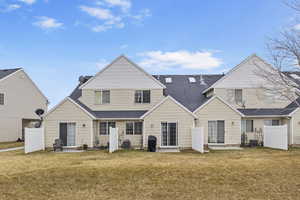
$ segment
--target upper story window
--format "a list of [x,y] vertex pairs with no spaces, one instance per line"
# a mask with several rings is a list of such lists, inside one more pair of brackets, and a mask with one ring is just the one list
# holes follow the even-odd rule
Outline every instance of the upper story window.
[[99,91],[95,91],[95,104],[109,104],[110,102],[110,90],[103,90]]
[[0,105],[4,105],[4,93],[0,93]]
[[235,94],[235,102],[238,103],[242,103],[243,102],[242,93],[242,89],[236,89],[234,90]]
[[151,95],[151,94],[150,90],[136,90],[135,93],[135,103],[150,103]]

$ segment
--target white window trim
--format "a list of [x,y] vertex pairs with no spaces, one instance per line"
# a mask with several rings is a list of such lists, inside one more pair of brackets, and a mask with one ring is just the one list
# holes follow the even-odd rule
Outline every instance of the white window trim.
[[58,121],[57,130],[58,128],[57,134],[58,132],[58,137],[60,140],[60,124],[63,123],[68,123],[66,124],[71,123],[75,123],[75,146],[64,146],[62,147],[71,148],[76,148],[81,146],[76,144],[79,144],[77,143],[78,139],[78,134],[77,134],[79,130],[79,127],[77,126],[77,122],[73,121]]
[[224,142],[222,143],[209,143],[208,140],[208,135],[207,136],[207,139],[208,145],[212,145],[216,146],[221,145],[219,146],[226,145],[226,120],[224,119],[216,119],[218,120],[212,119],[214,120],[207,120],[207,133],[208,134],[208,123],[210,121],[224,121]]
[[[126,121],[125,124],[125,135],[130,136],[139,136],[143,135],[144,131],[144,125],[143,121]],[[136,134],[135,131],[135,122],[141,122],[142,124],[142,133],[140,134]],[[133,123],[133,134],[127,134],[127,126],[126,128],[127,124],[128,123]]]
[[[95,96],[94,102],[95,100],[94,104],[97,105],[103,105],[110,104],[110,102],[108,103],[103,103],[103,92],[105,91],[109,91],[109,98],[111,102],[110,95],[111,97],[110,93],[111,94],[110,90],[106,89],[102,89],[100,90],[94,90],[94,98]],[[96,98],[95,94],[96,92],[100,92],[100,103],[98,103],[96,102]]]
[[[179,131],[178,125],[178,121],[161,121],[160,124],[160,148],[179,148],[179,136],[178,129]],[[168,130],[168,124],[171,123],[175,123],[176,125],[176,133],[177,145],[173,146],[167,146],[169,145],[165,146],[163,145],[162,132],[162,126],[161,124],[163,123],[167,123],[167,132]]]

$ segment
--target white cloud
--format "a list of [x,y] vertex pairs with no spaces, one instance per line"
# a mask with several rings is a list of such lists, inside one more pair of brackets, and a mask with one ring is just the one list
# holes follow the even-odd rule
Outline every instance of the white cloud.
[[44,16],[40,17],[38,17],[38,21],[34,22],[33,25],[37,26],[43,29],[50,29],[61,28],[63,25],[63,23],[58,22],[56,19]]
[[80,6],[80,9],[85,12],[91,16],[95,17],[102,20],[109,20],[114,18],[114,17],[110,11],[111,10],[100,8],[84,6]]
[[112,26],[104,25],[99,25],[92,27],[92,31],[97,32],[104,32],[112,28]]
[[26,4],[29,4],[30,5],[35,3],[37,1],[35,0],[20,0],[18,1],[22,2]]
[[110,63],[104,59],[102,59],[97,62],[96,63],[96,67],[99,69],[101,69],[105,67]]
[[136,15],[132,15],[131,17],[135,19],[140,21],[147,17],[148,17],[152,16],[151,11],[148,9],[144,9],[142,10]]
[[205,51],[201,51],[191,52],[185,50],[181,50],[179,51],[168,52],[156,51],[152,51],[139,54],[139,55],[144,57],[142,61],[141,60],[140,65],[145,67],[154,68],[167,69],[176,67],[186,69],[200,69],[207,70],[213,68],[219,67],[222,63],[220,59],[215,57],[212,52]]
[[300,31],[300,24],[295,24],[297,25],[294,25],[293,29],[299,31]]
[[104,0],[107,4],[113,7],[116,6],[121,8],[123,12],[128,12],[129,8],[130,9],[132,5],[130,0]]
[[11,4],[7,6],[5,10],[2,11],[6,12],[10,12],[18,9],[22,7],[21,6],[17,4]]

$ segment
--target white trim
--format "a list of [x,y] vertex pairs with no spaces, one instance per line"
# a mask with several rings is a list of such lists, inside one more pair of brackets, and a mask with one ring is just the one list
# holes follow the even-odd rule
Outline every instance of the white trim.
[[150,109],[150,110],[140,117],[140,119],[144,119],[144,118],[155,110],[166,101],[169,99],[171,100],[178,105],[188,113],[190,114],[196,119],[198,118],[195,114],[187,109],[187,108],[177,101],[172,97],[168,95],[167,97],[166,97],[160,102]]
[[297,112],[300,108],[298,107],[293,111],[287,116],[293,117],[292,116],[293,114]]
[[60,138],[60,124],[64,123],[69,124],[67,123],[71,123],[75,124],[75,146],[62,146],[66,148],[71,148],[80,147],[77,145],[78,137],[77,139],[79,131],[78,128],[80,127],[78,127],[76,122],[72,121],[66,121],[64,120],[60,121],[61,120],[57,121],[58,125],[57,124],[58,132],[57,130],[59,140]]
[[[179,130],[178,126],[179,122],[177,121],[169,121],[165,120],[167,121],[160,121],[160,143],[159,147],[162,148],[179,148],[180,144],[179,146]],[[162,130],[162,123],[167,123],[167,134],[168,136],[169,127],[168,129],[168,124],[171,123],[175,123],[176,125],[176,141],[177,145],[175,146],[163,146]],[[168,144],[168,139],[167,142]]]
[[91,148],[95,147],[94,146],[94,125],[93,127],[94,122],[92,119],[91,124]]
[[218,80],[213,84],[202,92],[202,94],[204,94],[211,89],[215,87],[216,83],[217,84],[226,78],[232,73],[239,68],[245,63],[250,60],[250,59],[254,57],[259,57],[255,54],[252,54],[252,55],[243,60],[240,64],[237,65],[229,71],[221,78]]
[[238,113],[241,117],[245,117],[245,115],[232,106],[220,97],[215,95],[215,96],[212,97],[207,101],[199,107],[193,112],[194,114],[210,103],[212,101],[217,98],[218,99],[223,103],[233,110],[234,111]]
[[280,118],[289,117],[289,115],[254,115],[253,116],[249,115],[251,116],[245,115],[244,114],[244,118]]
[[0,78],[0,82],[3,81],[8,78],[14,75],[21,70],[24,70],[21,68],[16,71],[6,76],[1,79]]
[[[238,69],[242,66],[243,66],[243,64],[247,62],[253,58],[257,58],[261,61],[266,65],[272,68],[273,69],[275,68],[270,64],[268,63],[263,59],[255,54],[253,54],[251,55],[245,59],[239,64],[237,65],[228,72],[221,78],[214,83],[208,88],[203,91],[202,94],[204,94],[209,91],[209,90],[214,88],[217,84],[226,78],[232,73]],[[296,83],[290,78],[284,74],[283,73],[281,74],[290,80],[294,83],[296,84],[298,83]],[[296,90],[300,91],[299,89]]]
[[295,144],[294,143],[294,132],[293,134],[294,128],[294,120],[292,116],[290,124],[291,128],[291,145]]
[[144,70],[136,64],[127,58],[126,56],[122,55],[120,56],[115,59],[109,64],[97,73],[91,78],[79,87],[79,89],[83,89],[87,84],[93,80],[99,75],[107,69],[117,61],[122,58],[126,59],[126,60],[139,70],[145,74],[147,76],[158,84],[163,88],[166,88],[166,86],[156,79],[151,75]]
[[56,110],[59,106],[61,106],[64,102],[69,101],[74,104],[82,110],[90,117],[93,119],[97,119],[87,111],[73,100],[69,97],[67,97],[64,99],[58,104],[46,113],[44,117],[45,118],[51,113]]

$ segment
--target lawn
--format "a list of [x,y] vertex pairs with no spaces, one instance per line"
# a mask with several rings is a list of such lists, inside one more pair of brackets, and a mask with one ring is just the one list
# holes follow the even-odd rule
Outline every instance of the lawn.
[[0,142],[0,150],[3,149],[11,148],[24,146],[24,143],[22,142]]
[[179,153],[151,153],[138,151],[120,152],[109,154],[104,151],[94,151],[78,153],[63,153],[41,152],[25,155],[20,151],[0,153],[0,199],[61,199],[65,200],[98,199],[161,199],[165,200],[184,199],[299,199],[300,189],[300,149],[294,149],[288,152],[268,149],[249,149],[241,151],[220,151],[201,154],[190,151]]

